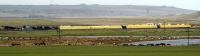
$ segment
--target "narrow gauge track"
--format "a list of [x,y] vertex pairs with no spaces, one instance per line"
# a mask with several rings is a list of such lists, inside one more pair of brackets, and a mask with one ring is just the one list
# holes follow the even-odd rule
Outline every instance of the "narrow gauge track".
[[[133,37],[137,38],[148,37],[146,36],[62,36],[65,37],[71,37],[84,38],[105,38],[109,37],[114,38],[119,38],[117,37],[126,38]],[[161,37],[165,37],[176,38],[187,38],[188,36],[147,36],[150,37],[157,38]],[[189,36],[191,38],[200,38],[200,36]]]
[[152,30],[162,30],[166,29],[167,30],[189,30],[187,29],[194,30],[200,30],[200,28],[135,28],[133,29],[66,29],[62,30],[58,29],[52,30],[0,30],[0,33],[2,31],[6,32],[5,31],[11,32],[9,31],[13,32],[11,31],[22,31],[27,32],[25,31],[30,32],[32,32],[37,31],[35,32],[40,31],[44,31],[42,32],[49,31],[56,31],[54,32],[58,31],[56,32],[61,31],[75,30],[123,30],[121,31],[125,30],[123,31],[136,30],[142,30],[140,31],[144,30],[142,31],[147,30],[145,31]]

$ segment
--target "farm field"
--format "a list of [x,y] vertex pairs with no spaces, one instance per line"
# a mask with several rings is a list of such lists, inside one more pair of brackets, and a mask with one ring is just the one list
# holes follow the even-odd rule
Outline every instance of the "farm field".
[[43,46],[45,47],[0,47],[0,56],[198,56],[200,55],[199,51],[200,52],[199,46],[182,46],[164,47],[132,47],[118,46],[112,47],[114,46],[51,46],[47,47]]
[[52,21],[51,21],[40,19],[0,19],[0,25],[53,25],[60,24]]
[[138,16],[138,17],[137,16],[133,17],[108,17],[92,18],[88,17],[90,18],[61,18],[53,19],[49,19],[50,21],[59,22],[65,23],[68,22],[80,24],[91,25],[124,25],[133,24],[137,24],[152,23],[165,23],[163,22],[172,23],[186,23],[195,24],[199,24],[199,22],[196,18],[195,20],[197,21],[188,21],[191,19],[184,19],[176,18],[168,17],[164,18],[160,17],[152,17]]
[[0,25],[120,25],[135,24],[153,23],[161,23],[165,22],[170,23],[184,23],[199,24],[199,21],[197,20],[194,21],[196,22],[191,21],[187,21],[190,19],[181,19],[177,18],[177,19],[172,18],[168,18],[152,17],[147,17],[139,16],[141,17],[137,16],[139,17],[98,17],[100,18],[96,17],[80,18],[13,18],[15,19],[11,18],[0,18]]
[[[62,30],[60,34],[62,35],[60,36],[147,36],[145,35],[152,36],[187,36],[187,31],[189,30],[185,29],[167,29],[166,28],[165,33],[163,29],[130,29],[126,30],[120,29],[112,29],[114,30],[108,29],[105,29],[101,30]],[[10,37],[8,36],[15,37],[13,36],[20,37],[32,37],[37,36],[35,37],[40,36],[58,36],[58,31],[56,30],[50,30],[46,31],[0,31],[1,35],[0,33],[0,36],[6,36]],[[200,34],[200,29],[190,29],[190,36],[199,36]]]

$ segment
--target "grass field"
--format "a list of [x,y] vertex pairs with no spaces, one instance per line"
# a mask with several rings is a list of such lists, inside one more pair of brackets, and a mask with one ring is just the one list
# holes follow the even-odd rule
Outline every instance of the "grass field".
[[0,25],[53,25],[60,24],[52,21],[51,21],[39,19],[0,19]]
[[135,24],[153,23],[161,23],[165,22],[170,23],[198,23],[200,22],[196,20],[192,21],[188,20],[190,19],[185,20],[187,19],[170,18],[154,17],[149,17],[140,16],[136,17],[98,17],[100,18],[96,17],[90,17],[86,18],[88,17],[78,18],[48,18],[50,19],[44,18],[0,18],[0,25],[120,25]]
[[180,21],[182,22],[174,22],[177,20],[171,19],[162,19],[158,18],[146,17],[128,17],[130,18],[124,17],[111,17],[105,18],[107,17],[103,18],[62,18],[54,19],[50,19],[50,21],[61,22],[66,22],[77,23],[81,24],[94,25],[122,25],[133,24],[137,24],[152,23],[163,23],[165,21],[171,23],[169,22],[174,23],[185,23],[185,20],[184,22]]
[[64,46],[58,46],[54,47],[0,47],[0,56],[199,56],[200,54],[200,50],[199,46],[183,46],[165,47],[131,47],[115,46],[117,47],[109,46]]
[[[120,31],[119,29],[113,30],[106,29],[102,30],[65,30],[61,31],[61,35],[64,36],[147,36],[145,35],[152,36],[187,36],[187,29],[166,29],[165,34],[164,31],[163,29],[149,29],[147,30],[143,29],[137,30],[139,29],[135,30],[125,30],[121,29]],[[58,34],[56,30],[50,30],[48,31],[0,31],[1,35],[0,33],[0,36],[23,36],[21,37],[28,36],[57,36]],[[190,35],[193,36],[200,36],[200,29],[191,29],[190,31]]]

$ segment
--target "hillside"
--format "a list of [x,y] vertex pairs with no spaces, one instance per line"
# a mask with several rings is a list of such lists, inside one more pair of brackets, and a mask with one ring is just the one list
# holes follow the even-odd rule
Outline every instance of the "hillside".
[[179,16],[179,17],[187,19],[200,19],[200,11],[190,14],[186,14]]
[[194,13],[189,14],[185,14],[178,16],[177,16],[173,19],[176,19],[177,22],[186,22],[194,24],[198,24],[199,26],[200,22],[200,12],[199,11]]
[[75,17],[104,17],[121,16],[164,16],[171,16],[183,14],[188,14],[194,12],[193,10],[189,10],[172,7],[162,6],[149,6],[131,5],[0,5],[0,18],[58,18]]

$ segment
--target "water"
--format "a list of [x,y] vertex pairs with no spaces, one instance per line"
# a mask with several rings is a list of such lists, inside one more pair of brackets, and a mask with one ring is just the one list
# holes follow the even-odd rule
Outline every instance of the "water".
[[[175,40],[163,40],[153,41],[149,41],[137,42],[133,42],[128,44],[136,44],[134,45],[143,44],[155,44],[164,43],[174,45],[188,45],[188,39],[179,39]],[[200,44],[200,39],[190,39],[189,43],[192,44]]]

